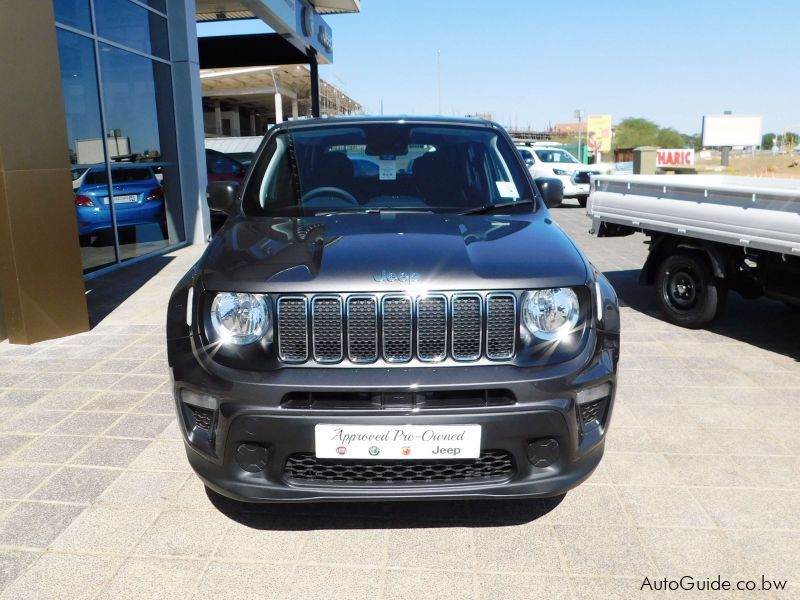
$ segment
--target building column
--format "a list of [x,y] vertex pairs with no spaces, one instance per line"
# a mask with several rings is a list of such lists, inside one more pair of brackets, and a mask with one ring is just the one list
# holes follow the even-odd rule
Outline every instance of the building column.
[[240,112],[238,106],[235,106],[231,112],[231,136],[237,137],[241,136],[241,131]]
[[222,135],[223,133],[222,117],[221,104],[220,100],[213,100],[214,114],[214,133],[217,135]]
[[23,57],[24,69],[17,60],[0,59],[0,108],[0,266],[0,294],[4,323],[0,328],[12,343],[27,344],[87,331],[89,326],[71,179],[64,105],[53,6],[52,2],[25,3],[24,9],[4,9],[0,24],[0,57]]
[[249,126],[250,136],[254,136],[258,135],[256,131],[256,117],[255,110],[251,109],[249,113]]
[[[196,30],[195,0],[168,0],[169,28],[174,94],[176,107],[175,119],[185,238],[190,244],[205,244],[210,238],[211,232],[210,215],[206,197],[207,177],[204,140],[204,123]],[[215,127],[221,132],[221,109],[218,102],[214,105],[215,113]]]
[[299,116],[298,101],[295,97],[291,102],[291,107],[292,117],[296,120]]
[[279,92],[274,93],[275,113],[275,121],[277,125],[283,122],[282,94]]

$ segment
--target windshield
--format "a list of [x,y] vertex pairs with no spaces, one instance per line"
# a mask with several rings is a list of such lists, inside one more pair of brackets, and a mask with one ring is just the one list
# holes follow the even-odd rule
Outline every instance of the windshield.
[[533,192],[521,167],[514,147],[493,129],[468,126],[397,123],[366,123],[303,128],[295,131],[281,132],[271,139],[260,156],[243,196],[243,213],[252,216],[282,216],[305,215],[327,212],[400,211],[459,212],[492,204],[503,204],[533,197]]
[[541,149],[535,151],[540,160],[547,163],[578,163],[577,159],[567,152],[563,150],[545,149]]

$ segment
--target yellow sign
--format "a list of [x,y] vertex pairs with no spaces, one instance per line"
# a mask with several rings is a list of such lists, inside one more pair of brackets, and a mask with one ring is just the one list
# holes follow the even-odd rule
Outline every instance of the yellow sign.
[[589,151],[596,154],[598,152],[610,152],[612,139],[612,119],[611,115],[589,115],[587,122],[587,144]]

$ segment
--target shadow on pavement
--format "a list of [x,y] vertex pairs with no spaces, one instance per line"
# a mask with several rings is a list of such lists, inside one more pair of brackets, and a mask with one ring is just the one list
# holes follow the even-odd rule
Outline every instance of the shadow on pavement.
[[571,209],[582,209],[586,210],[586,208],[581,206],[576,199],[567,198],[563,200],[561,205],[550,210]]
[[[752,300],[745,299],[737,293],[728,294],[728,299],[717,320],[707,327],[708,330],[732,339],[787,356],[800,362],[800,338],[796,335],[800,328],[800,311],[789,307],[782,303],[763,298]],[[654,318],[662,319],[654,286],[640,286],[638,282],[640,269],[604,272],[616,290],[621,304]]]
[[127,299],[156,275],[174,259],[172,257],[162,256],[157,256],[95,278],[85,282],[86,296],[90,327],[94,328]]
[[228,517],[246,526],[256,529],[269,530],[422,528],[443,527],[490,527],[519,525],[531,522],[545,515],[557,507],[564,500],[565,494],[551,498],[532,499],[477,500],[401,501],[254,504],[238,502],[206,489],[209,499],[215,507]]

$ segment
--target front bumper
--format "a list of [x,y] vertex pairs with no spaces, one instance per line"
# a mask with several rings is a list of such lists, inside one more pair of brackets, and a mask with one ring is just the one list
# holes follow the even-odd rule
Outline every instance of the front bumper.
[[[531,497],[560,495],[585,480],[599,463],[603,453],[605,435],[613,407],[619,334],[598,333],[579,356],[568,362],[545,369],[525,369],[510,365],[457,367],[361,369],[285,368],[253,378],[234,379],[235,370],[205,366],[195,358],[191,338],[170,341],[171,375],[188,458],[194,470],[211,489],[234,499],[251,502],[402,499]],[[481,451],[501,450],[511,456],[514,469],[504,477],[426,483],[312,482],[294,480],[285,470],[288,458],[299,455],[313,456],[315,424],[424,425],[481,424]],[[325,392],[344,393],[357,391],[413,393],[479,389],[508,391],[517,399],[514,405],[459,408],[313,410],[288,408],[283,399],[292,392]],[[218,399],[211,436],[193,429],[180,395],[184,389],[208,394]],[[581,422],[581,410],[577,402],[579,392],[600,386],[608,389],[598,421],[591,428]],[[557,451],[546,466],[535,466],[529,457],[530,443],[555,439]],[[244,469],[236,457],[242,444],[263,449],[263,467],[255,472]]]
[[568,198],[586,196],[588,196],[590,192],[590,184],[579,184],[573,183],[571,177],[565,176],[558,177],[562,180],[564,188],[563,195]]

